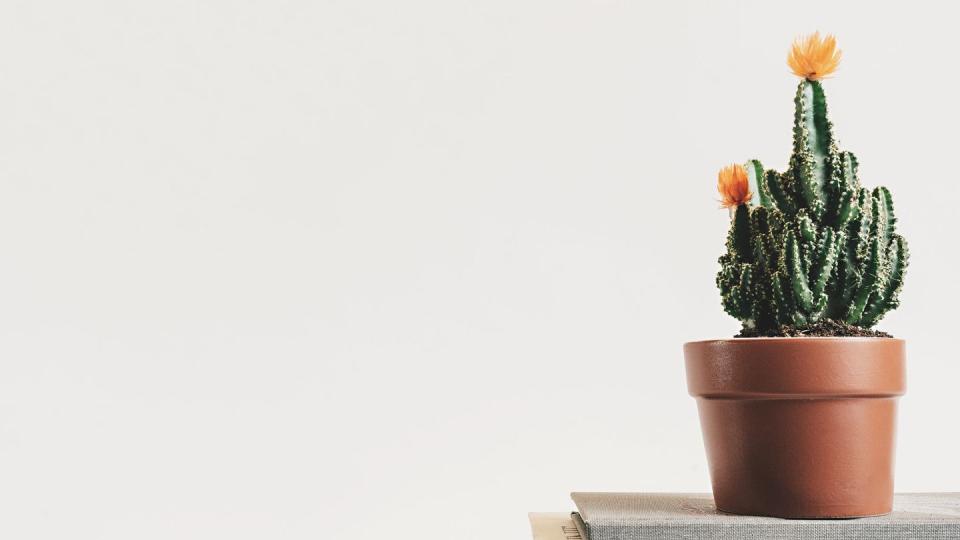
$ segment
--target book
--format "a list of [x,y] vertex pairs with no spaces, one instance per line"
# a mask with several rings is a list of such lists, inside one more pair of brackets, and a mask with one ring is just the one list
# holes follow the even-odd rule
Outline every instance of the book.
[[820,540],[868,539],[875,540],[910,539],[925,540],[960,540],[960,493],[915,493],[894,495],[894,512],[885,516],[832,520],[805,520],[724,514],[716,511],[710,494],[629,493],[586,493],[576,492],[571,495],[578,511],[568,514],[533,513],[529,515],[535,540],[696,540],[700,539],[773,540],[815,539]]
[[585,540],[575,523],[571,513],[543,513],[533,512],[528,514],[533,535],[533,540]]

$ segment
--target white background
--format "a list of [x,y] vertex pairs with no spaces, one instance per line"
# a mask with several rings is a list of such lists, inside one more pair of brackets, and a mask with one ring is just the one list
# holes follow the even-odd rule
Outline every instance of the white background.
[[0,16],[0,538],[208,538],[453,539],[527,538],[526,511],[568,511],[570,490],[706,491],[709,486],[694,402],[686,393],[680,346],[685,340],[731,336],[739,325],[722,312],[713,280],[728,221],[714,191],[717,168],[754,157],[783,170],[790,148],[794,79],[783,62],[793,36],[817,29],[837,33],[846,57],[826,89],[840,143],[860,156],[864,183],[891,187],[913,256],[901,307],[879,326],[909,340],[909,390],[901,409],[897,490],[960,490],[956,318],[960,299],[957,152],[960,147],[956,13],[945,3],[839,3],[450,0],[381,1],[143,2],[4,1]]

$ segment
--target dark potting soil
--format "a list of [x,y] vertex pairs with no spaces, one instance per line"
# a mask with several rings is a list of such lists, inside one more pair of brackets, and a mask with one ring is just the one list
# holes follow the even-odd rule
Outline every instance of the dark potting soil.
[[739,338],[768,337],[867,337],[892,338],[893,336],[885,332],[863,328],[840,321],[826,319],[807,326],[793,326],[787,325],[764,331],[759,331],[755,329],[744,329],[734,337]]

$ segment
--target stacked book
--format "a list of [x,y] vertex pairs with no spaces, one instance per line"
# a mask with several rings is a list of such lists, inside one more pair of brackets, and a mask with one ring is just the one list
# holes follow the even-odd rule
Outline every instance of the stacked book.
[[894,512],[883,516],[836,520],[797,520],[752,516],[741,516],[718,513],[709,494],[601,493],[573,493],[572,498],[578,511],[571,513],[530,513],[534,540],[697,540],[701,539],[772,540],[812,539],[822,540],[859,539],[880,540],[905,539],[928,540],[960,540],[960,493],[920,493],[895,495]]

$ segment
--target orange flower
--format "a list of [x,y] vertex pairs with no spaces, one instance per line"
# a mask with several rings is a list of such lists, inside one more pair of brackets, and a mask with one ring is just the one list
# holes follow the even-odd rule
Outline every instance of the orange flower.
[[836,48],[836,40],[834,36],[828,35],[821,39],[819,31],[803,38],[797,38],[793,44],[787,58],[788,65],[795,75],[814,81],[824,78],[832,74],[838,67],[842,54],[840,50]]
[[753,195],[750,191],[747,171],[743,165],[738,164],[734,164],[723,168],[719,171],[717,187],[722,198],[721,203],[721,207],[728,208],[732,208],[750,201]]

